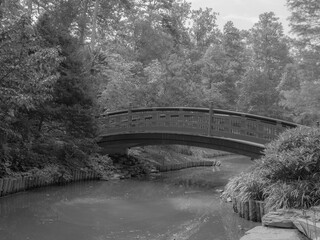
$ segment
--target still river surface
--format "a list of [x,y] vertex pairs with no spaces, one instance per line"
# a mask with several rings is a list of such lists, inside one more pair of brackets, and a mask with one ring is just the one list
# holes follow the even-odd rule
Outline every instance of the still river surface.
[[243,235],[245,231],[257,225],[242,219],[232,212],[231,205],[220,201],[218,189],[222,189],[229,177],[247,168],[251,163],[249,159],[237,156],[221,159],[222,164],[221,168],[196,168],[166,173],[152,180],[128,180],[101,182],[97,181],[76,183],[65,186],[54,186],[20,193],[0,199],[0,240],[132,240],[136,239],[143,240],[237,240]]

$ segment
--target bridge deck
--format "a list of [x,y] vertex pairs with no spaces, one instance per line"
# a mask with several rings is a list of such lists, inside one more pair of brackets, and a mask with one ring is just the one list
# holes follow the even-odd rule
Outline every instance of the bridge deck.
[[[108,113],[102,116],[101,121],[100,144],[105,146],[108,142],[110,146],[115,144],[115,139],[119,146],[124,145],[131,139],[131,143],[137,145],[143,145],[158,144],[159,141],[166,142],[176,142],[197,145],[196,136],[200,142],[198,145],[202,144],[207,146],[211,142],[203,139],[214,139],[221,142],[237,143],[243,146],[254,146],[261,156],[261,150],[264,145],[277,137],[283,131],[288,128],[292,128],[297,126],[296,124],[276,119],[259,116],[255,115],[217,109],[193,108],[142,108],[138,109],[131,109]],[[175,139],[162,137],[165,135],[175,136]],[[232,144],[227,144],[228,149],[232,148]],[[147,139],[141,139],[142,136]]]

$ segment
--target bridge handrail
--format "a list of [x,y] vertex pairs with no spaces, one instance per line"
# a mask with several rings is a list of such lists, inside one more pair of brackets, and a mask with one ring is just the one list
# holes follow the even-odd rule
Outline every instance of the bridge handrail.
[[[209,113],[211,109],[207,108],[183,107],[151,107],[149,108],[135,108],[110,112],[105,113],[101,115],[102,117],[120,115],[124,114],[128,114],[130,110],[133,113],[153,111],[185,111],[196,112]],[[280,124],[284,127],[289,127],[293,128],[295,127],[302,126],[301,125],[291,122],[273,118],[260,116],[259,115],[251,114],[240,112],[218,109],[212,109],[214,115],[215,114],[245,117],[245,118],[257,120],[265,122],[273,125]]]

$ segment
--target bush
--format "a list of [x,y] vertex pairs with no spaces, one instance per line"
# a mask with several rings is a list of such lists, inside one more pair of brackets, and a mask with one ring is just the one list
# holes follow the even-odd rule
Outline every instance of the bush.
[[274,181],[280,180],[285,181],[304,180],[316,177],[320,174],[319,168],[320,168],[320,128],[312,128],[302,127],[289,130],[280,135],[278,139],[270,143],[267,147],[265,153],[265,157],[261,159],[263,163],[262,167],[266,169],[269,175],[267,177]]
[[70,173],[58,166],[54,164],[50,164],[41,169],[35,168],[29,171],[27,174],[30,174],[30,176],[37,177],[37,176],[43,179],[48,183],[68,182],[72,179],[72,177]]
[[88,162],[88,166],[104,178],[107,178],[113,173],[114,169],[113,163],[111,159],[107,155],[103,155],[95,154],[90,156]]
[[254,166],[247,172],[239,175],[230,180],[226,187],[225,196],[229,195],[245,201],[250,199],[255,200],[264,200],[266,204],[267,208],[307,208],[320,204],[320,128],[315,128],[300,127],[288,130],[281,134],[277,140],[273,141],[266,146],[265,156],[255,162]]

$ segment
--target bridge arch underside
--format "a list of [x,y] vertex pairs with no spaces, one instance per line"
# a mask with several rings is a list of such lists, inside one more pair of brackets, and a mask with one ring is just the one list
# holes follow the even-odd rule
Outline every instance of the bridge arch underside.
[[153,145],[171,145],[171,144],[192,146],[206,148],[224,151],[242,155],[248,156],[252,158],[259,158],[263,155],[264,145],[260,144],[232,139],[210,136],[211,137],[185,134],[167,133],[126,133],[124,134],[110,135],[106,136],[102,136],[98,142],[99,146],[103,148],[103,152],[109,154],[124,153],[121,150],[127,149],[133,147]]

